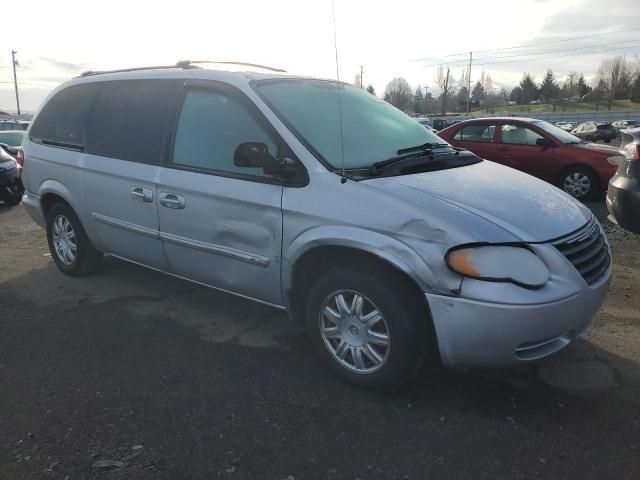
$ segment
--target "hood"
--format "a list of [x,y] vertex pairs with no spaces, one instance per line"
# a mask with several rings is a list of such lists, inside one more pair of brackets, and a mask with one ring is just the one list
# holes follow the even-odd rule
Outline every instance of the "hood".
[[[476,220],[482,219],[486,231],[478,231],[478,241],[505,241],[543,242],[560,237],[582,227],[592,216],[590,210],[572,197],[552,185],[516,170],[486,160],[469,166],[402,176],[367,179],[364,183],[391,193],[428,210],[450,216],[452,222],[468,222],[474,225],[474,229],[482,228]],[[451,206],[449,210],[436,207],[435,203],[445,203]],[[460,209],[476,218],[461,217]],[[496,235],[496,229],[504,231],[504,235]]]

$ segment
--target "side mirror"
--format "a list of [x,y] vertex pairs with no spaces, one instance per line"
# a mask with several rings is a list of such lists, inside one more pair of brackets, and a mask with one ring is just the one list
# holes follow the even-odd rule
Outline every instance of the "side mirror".
[[541,137],[536,140],[536,145],[544,147],[549,147],[553,146],[553,142],[547,138],[545,137]]
[[277,159],[269,152],[266,144],[258,142],[246,142],[239,145],[236,149],[234,155],[234,165],[239,167],[252,168],[262,168],[265,174],[279,176],[285,178],[289,178],[294,176],[296,172],[295,161],[285,158],[281,159]]

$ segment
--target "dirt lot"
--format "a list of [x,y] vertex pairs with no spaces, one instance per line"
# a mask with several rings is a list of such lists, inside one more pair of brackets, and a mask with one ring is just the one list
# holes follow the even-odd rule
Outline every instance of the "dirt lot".
[[[277,311],[108,258],[102,272],[88,279],[72,279],[57,272],[48,253],[43,231],[30,221],[21,206],[10,209],[0,205],[0,479],[216,479],[363,479],[540,478],[623,479],[640,478],[640,236],[629,235],[607,222],[614,255],[614,275],[609,297],[586,335],[558,356],[535,366],[517,370],[490,372],[425,369],[415,382],[392,395],[366,393],[345,385],[323,370],[312,355],[299,328]],[[590,205],[605,223],[602,203]]]

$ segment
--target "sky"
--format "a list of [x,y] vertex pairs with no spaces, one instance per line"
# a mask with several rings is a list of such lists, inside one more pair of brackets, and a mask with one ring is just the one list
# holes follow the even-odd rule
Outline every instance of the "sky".
[[422,0],[332,0],[314,0],[184,0],[176,2],[58,0],[54,2],[25,0],[20,6],[31,14],[3,24],[3,47],[0,51],[0,110],[16,111],[10,49],[17,50],[19,92],[23,111],[34,111],[52,88],[84,71],[161,64],[172,64],[181,59],[246,61],[283,68],[293,74],[336,78],[336,53],[334,41],[334,10],[340,80],[351,82],[362,64],[364,71],[364,83],[373,85],[378,95],[382,95],[386,84],[394,77],[404,77],[414,88],[419,85],[435,93],[436,64],[448,62],[455,79],[460,78],[462,65],[468,61],[468,51],[474,51],[473,82],[479,79],[483,69],[490,74],[497,87],[513,87],[527,71],[539,80],[550,67],[560,80],[572,69],[592,78],[603,59],[624,53],[630,60],[640,53],[640,9],[636,0],[497,0],[441,2]]

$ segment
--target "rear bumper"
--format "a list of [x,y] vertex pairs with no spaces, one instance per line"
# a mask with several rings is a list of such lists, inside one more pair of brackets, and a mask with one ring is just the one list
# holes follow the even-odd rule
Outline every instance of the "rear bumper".
[[39,225],[44,228],[46,226],[46,222],[42,210],[40,200],[40,196],[29,192],[25,192],[22,200],[22,204],[25,209],[31,218]]
[[505,367],[523,364],[552,355],[567,346],[575,337],[586,329],[604,300],[611,274],[611,265],[599,283],[584,289],[579,293],[563,300],[549,303],[524,305],[490,303],[427,293],[426,298],[431,311],[442,361],[446,366],[467,367]]
[[607,208],[614,221],[622,227],[628,230],[636,233],[640,233],[640,190],[637,190],[617,187],[611,181],[606,199]]

